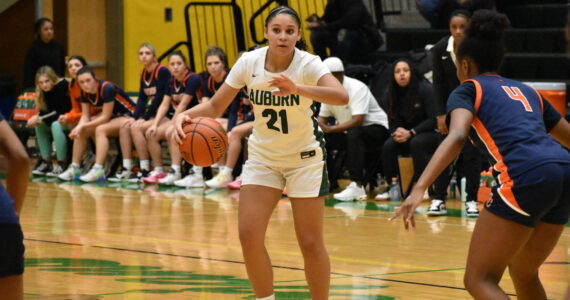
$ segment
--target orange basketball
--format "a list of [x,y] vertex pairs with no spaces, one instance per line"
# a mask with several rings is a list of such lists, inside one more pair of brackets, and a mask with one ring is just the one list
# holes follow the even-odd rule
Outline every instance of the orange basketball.
[[205,167],[210,166],[218,161],[221,157],[225,155],[228,143],[226,133],[221,124],[210,118],[200,117],[183,124],[183,130],[186,134],[179,146],[182,157],[188,162],[193,165]]

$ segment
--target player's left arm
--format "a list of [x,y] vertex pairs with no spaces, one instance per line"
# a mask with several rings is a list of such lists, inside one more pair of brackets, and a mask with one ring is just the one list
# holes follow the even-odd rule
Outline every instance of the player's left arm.
[[273,95],[280,96],[287,96],[291,94],[296,94],[324,103],[334,105],[346,105],[348,102],[348,95],[346,91],[337,79],[331,73],[327,73],[321,76],[317,82],[317,86],[309,85],[297,84],[285,75],[274,76],[268,83],[270,87],[278,88],[278,90],[273,92]]
[[565,147],[570,149],[570,125],[550,103],[547,99],[542,98],[542,96],[537,92],[542,101],[543,110],[542,115],[543,120],[546,131],[551,134],[552,137]]
[[549,133],[561,144],[565,147],[570,149],[570,124],[563,118],[561,118],[555,126],[551,129]]

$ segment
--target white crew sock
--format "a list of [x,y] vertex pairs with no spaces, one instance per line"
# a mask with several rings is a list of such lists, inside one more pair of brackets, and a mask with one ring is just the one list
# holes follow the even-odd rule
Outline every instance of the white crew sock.
[[147,172],[150,168],[150,160],[142,160],[141,159],[140,164],[142,170],[147,170]]
[[127,170],[131,170],[132,168],[132,159],[123,159],[123,167]]
[[233,168],[232,168],[225,166],[224,166],[222,170],[222,172],[229,174],[231,174],[233,172]]
[[192,169],[194,173],[194,174],[202,176],[203,167],[197,166],[193,166]]
[[94,164],[92,168],[96,170],[101,170],[103,169],[103,165],[98,164]]
[[180,165],[171,165],[171,167],[175,172],[175,174],[179,174],[181,173],[181,169]]

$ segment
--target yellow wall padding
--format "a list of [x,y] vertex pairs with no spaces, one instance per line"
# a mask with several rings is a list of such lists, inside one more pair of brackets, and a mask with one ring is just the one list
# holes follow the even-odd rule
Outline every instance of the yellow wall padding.
[[[138,92],[140,74],[142,67],[138,60],[137,53],[138,47],[144,42],[149,42],[155,46],[158,56],[180,41],[186,41],[185,16],[184,8],[189,2],[207,2],[202,1],[174,0],[154,1],[124,0],[124,67],[125,89],[130,92]],[[191,6],[189,12],[195,63],[195,71],[200,72],[205,70],[204,53],[208,45],[216,45],[220,47],[227,53],[230,66],[235,62],[238,52],[232,9],[228,6]],[[303,23],[303,35],[310,48],[309,31],[306,27],[305,19],[312,13],[323,14],[327,0],[289,0],[289,5],[298,12]],[[251,30],[249,22],[252,15],[268,1],[266,0],[235,0],[242,12],[246,49],[255,45],[254,41],[251,36]],[[263,30],[265,17],[272,8],[278,4],[274,1],[254,21],[256,40],[263,40]],[[172,8],[172,22],[165,22],[165,8]],[[232,2],[229,0],[209,0],[208,2]],[[182,45],[181,49],[185,56],[188,52],[186,47]],[[160,63],[166,65],[166,59]]]

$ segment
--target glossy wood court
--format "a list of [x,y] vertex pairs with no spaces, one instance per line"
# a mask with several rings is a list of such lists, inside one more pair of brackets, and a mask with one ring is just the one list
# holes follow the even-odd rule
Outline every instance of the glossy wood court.
[[[52,183],[42,180],[30,183],[21,221],[25,236],[26,252],[25,299],[255,299],[247,279],[237,232],[237,208],[239,191],[195,189],[191,190],[158,188],[154,186],[107,186]],[[448,201],[448,216],[442,217],[418,216],[417,229],[406,233],[400,221],[387,221],[397,203],[376,201],[346,202],[327,200],[325,214],[325,235],[332,266],[330,299],[471,299],[463,286],[463,275],[468,245],[476,220],[465,218],[461,201]],[[266,245],[274,263],[276,299],[311,299],[304,278],[302,257],[295,238],[290,204],[286,197],[278,203],[268,230]],[[570,278],[570,229],[566,228],[554,251],[540,271],[549,299],[562,299]],[[507,271],[501,284],[510,295],[515,293]]]

